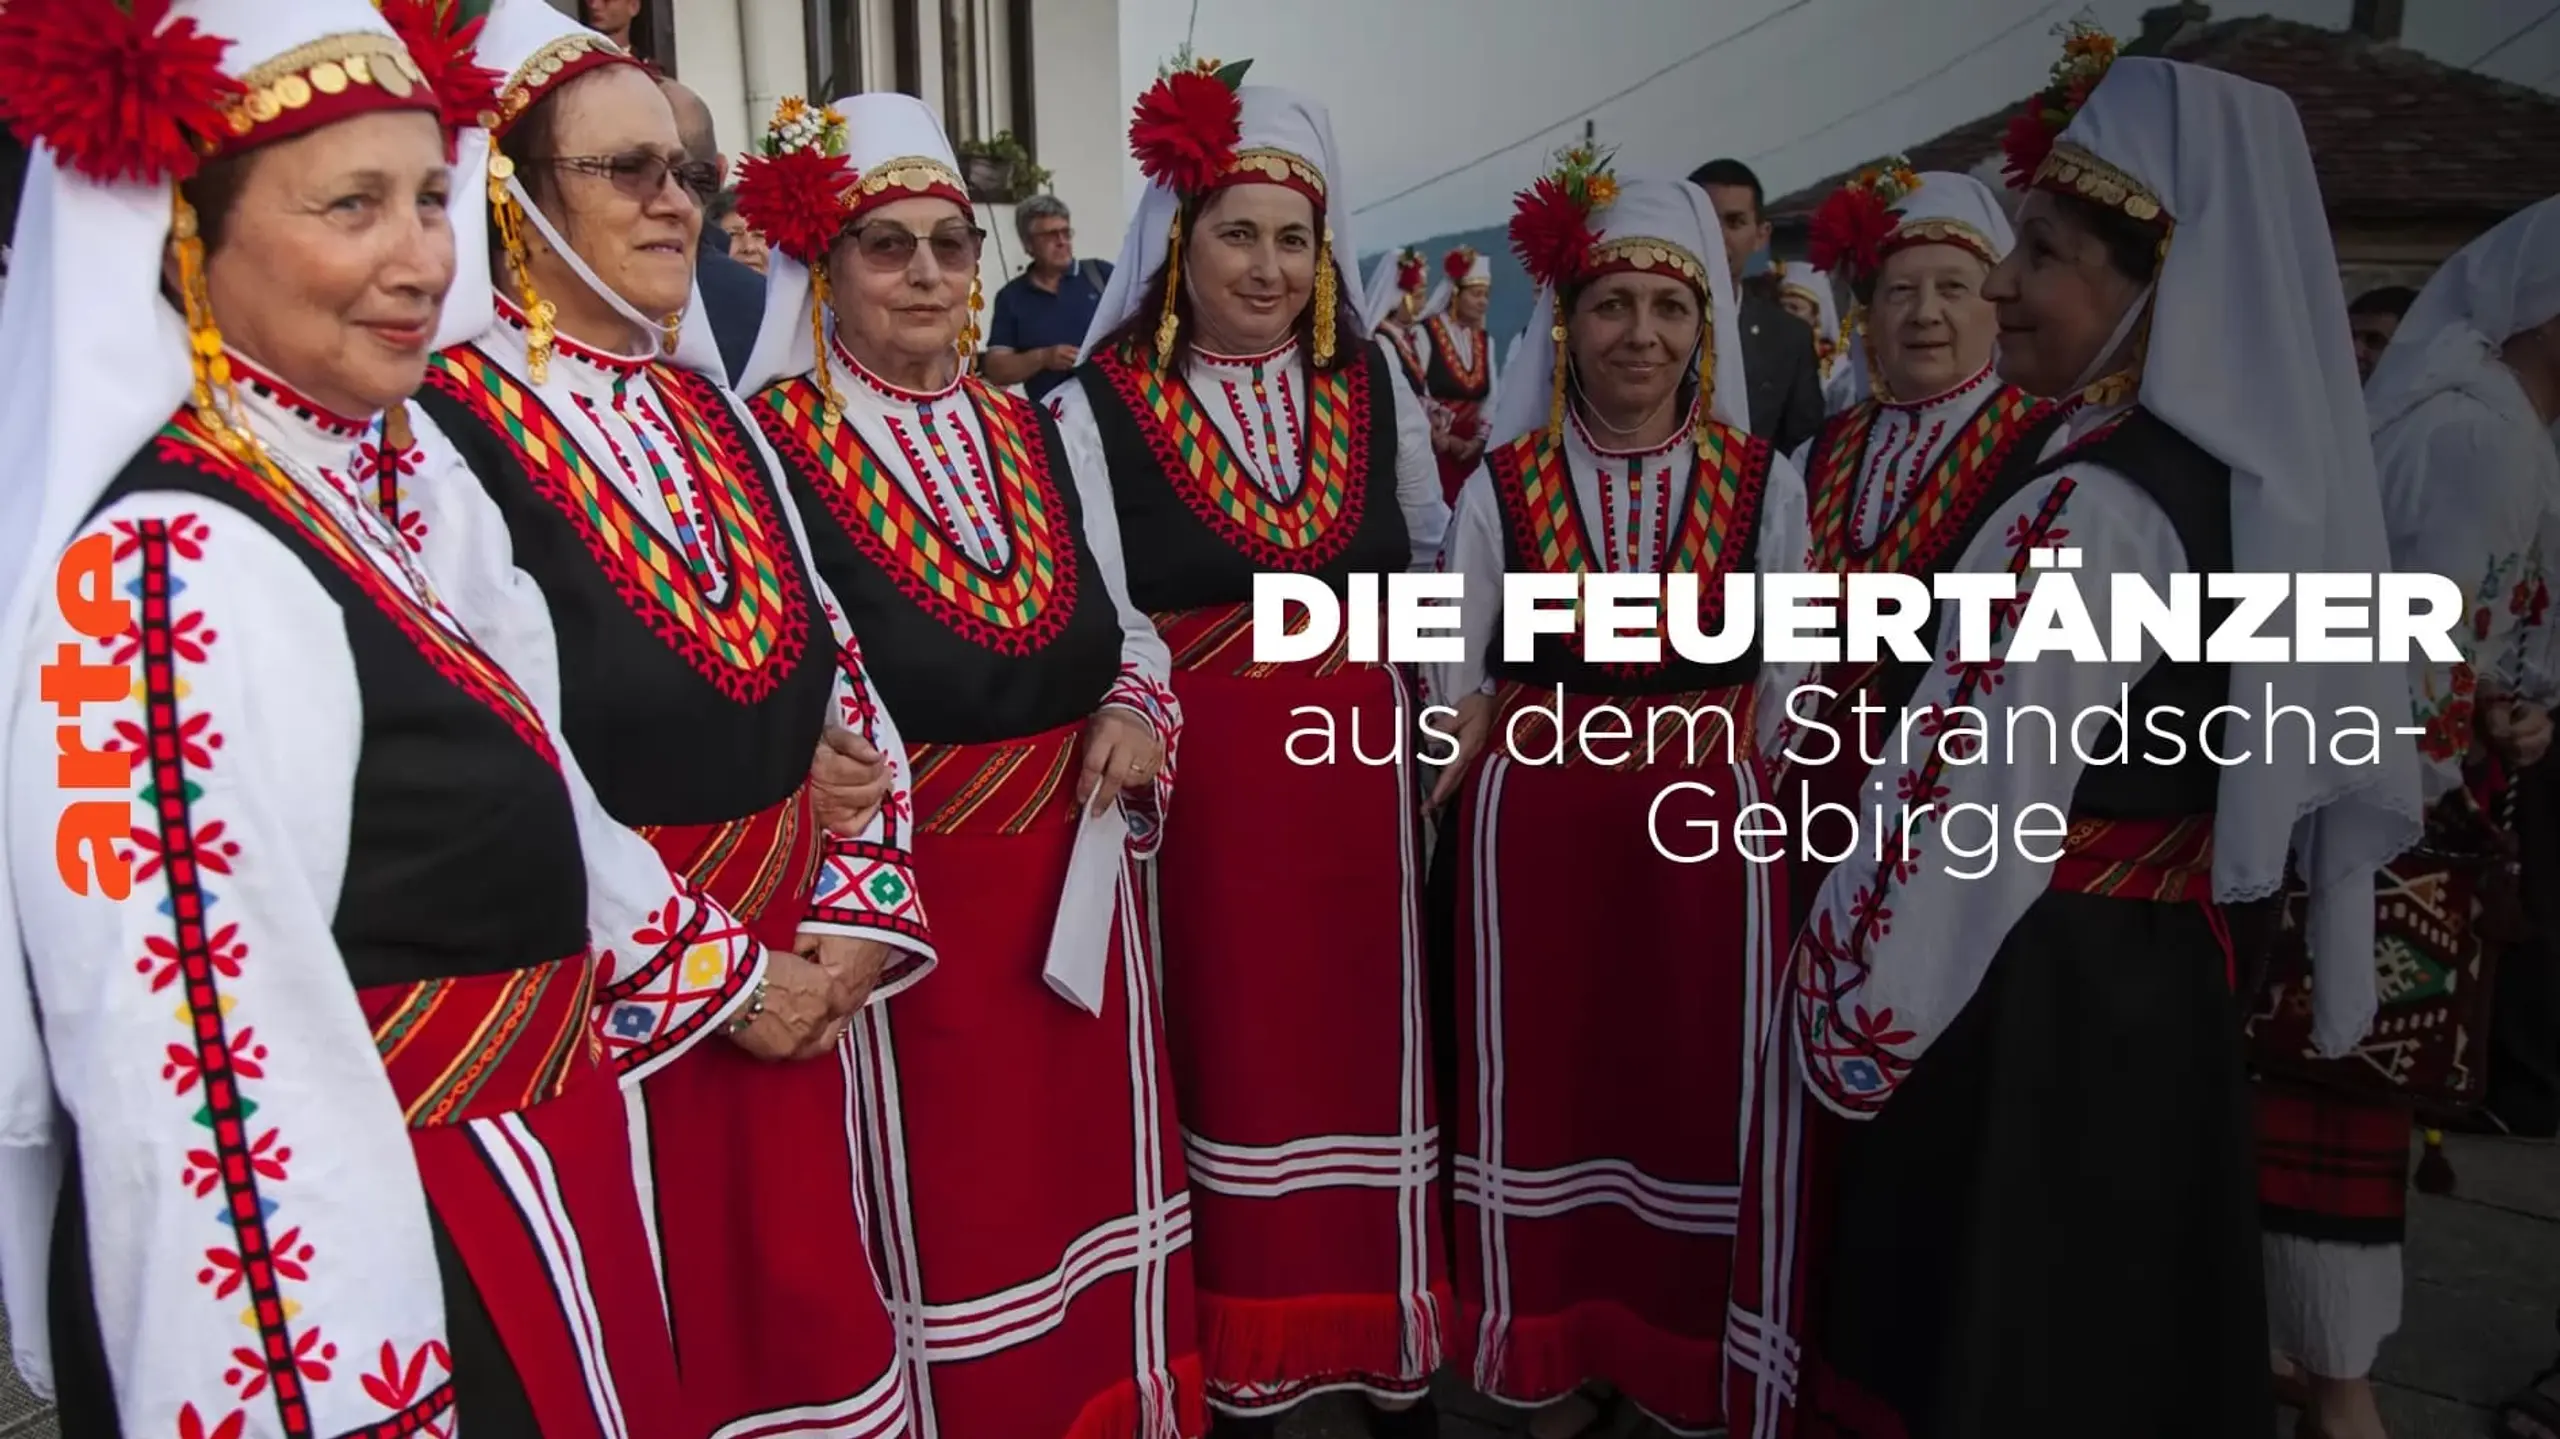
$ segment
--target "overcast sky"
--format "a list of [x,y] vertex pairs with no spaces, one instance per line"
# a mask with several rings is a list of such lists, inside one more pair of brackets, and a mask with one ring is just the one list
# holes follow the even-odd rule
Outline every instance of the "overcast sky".
[[[2058,50],[2055,28],[2083,10],[2128,40],[2153,0],[1284,0],[1196,0],[1197,53],[1255,60],[1251,79],[1308,92],[1329,108],[1357,207],[1354,244],[1360,252],[1497,221],[1553,148],[1580,135],[1579,112],[1667,67],[1676,67],[1593,113],[1601,140],[1617,146],[1621,174],[1681,174],[1716,154],[1737,154],[1756,167],[1773,196],[1961,123],[2033,90]],[[2404,44],[2448,63],[2479,66],[2498,78],[2560,91],[2560,0],[2407,0]],[[1195,0],[1121,0],[1122,71],[1133,87],[1184,40]],[[2214,6],[2214,19],[2264,12],[2337,28],[2348,22],[2352,0],[2261,0]],[[1505,144],[1510,148],[1458,173],[1435,178]]]

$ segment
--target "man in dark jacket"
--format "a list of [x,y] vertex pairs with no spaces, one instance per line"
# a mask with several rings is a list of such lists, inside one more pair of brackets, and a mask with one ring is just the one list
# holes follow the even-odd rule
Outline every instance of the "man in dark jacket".
[[[764,278],[728,254],[729,235],[716,224],[704,224],[697,247],[697,287],[729,378],[734,382],[743,371],[753,349],[764,306]],[[727,159],[719,150],[713,117],[700,97],[677,81],[661,79],[660,86],[674,111],[681,142],[690,157],[714,159],[720,167],[722,184],[727,182]]]
[[1768,441],[1784,456],[1816,436],[1826,416],[1813,334],[1808,326],[1785,310],[1761,287],[1743,285],[1746,262],[1767,247],[1771,228],[1762,212],[1763,190],[1757,175],[1739,160],[1724,157],[1702,166],[1688,177],[1709,195],[1720,221],[1737,295],[1752,433]]

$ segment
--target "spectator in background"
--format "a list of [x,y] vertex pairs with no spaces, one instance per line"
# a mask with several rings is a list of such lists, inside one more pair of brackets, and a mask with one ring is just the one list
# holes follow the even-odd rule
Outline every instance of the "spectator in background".
[[732,187],[720,190],[705,210],[706,235],[715,230],[726,236],[727,251],[730,257],[761,275],[768,274],[768,253],[764,237],[751,227],[738,211],[736,189]]
[[982,373],[992,384],[1025,386],[1028,396],[1039,400],[1068,377],[1112,273],[1110,264],[1097,260],[1075,263],[1071,211],[1057,196],[1044,194],[1028,198],[1016,209],[1016,230],[1030,257],[1029,269],[1003,286],[995,298]]
[[[696,286],[729,378],[734,381],[742,371],[753,348],[764,305],[763,275],[731,255],[731,231],[718,224],[704,223],[696,253]],[[728,163],[718,144],[714,119],[702,99],[682,83],[662,78],[658,82],[674,112],[680,141],[689,156],[709,159],[718,166],[724,191],[728,177]],[[589,9],[613,9],[612,4],[593,4]],[[636,3],[621,7],[636,11]]]
[[626,53],[634,53],[632,30],[641,10],[641,0],[582,0],[581,9],[583,21],[590,28],[603,34]]
[[1720,221],[1727,256],[1736,285],[1751,431],[1788,455],[1814,436],[1826,418],[1821,380],[1812,329],[1782,309],[1768,286],[1743,285],[1747,263],[1767,247],[1771,228],[1763,213],[1764,193],[1757,175],[1738,159],[1720,158],[1698,168],[1688,179],[1708,193]]
[[2353,339],[2360,378],[2369,381],[2384,351],[2390,344],[2403,318],[2417,298],[2417,291],[2405,286],[2386,286],[2370,290],[2358,297],[2349,307],[2350,330]]

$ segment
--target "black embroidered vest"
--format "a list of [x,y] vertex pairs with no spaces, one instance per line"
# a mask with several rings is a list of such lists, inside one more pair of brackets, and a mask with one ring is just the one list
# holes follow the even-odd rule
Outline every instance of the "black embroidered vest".
[[714,824],[753,815],[787,798],[805,781],[827,713],[839,653],[815,585],[799,560],[777,482],[724,393],[701,377],[663,364],[652,371],[670,416],[690,446],[695,490],[714,530],[706,539],[727,562],[727,589],[709,598],[681,549],[665,542],[666,513],[643,517],[604,473],[613,458],[585,456],[543,401],[472,346],[440,353],[417,400],[448,435],[505,516],[517,563],[543,590],[557,635],[566,737],[606,810],[628,826]]
[[[387,579],[333,558],[328,541],[346,535],[307,497],[280,498],[202,439],[173,427],[147,445],[106,490],[99,509],[129,495],[172,492],[202,496],[256,521],[303,564],[340,611],[359,686],[361,726],[345,866],[331,931],[358,989],[530,968],[584,953],[588,944],[584,861],[568,790],[531,708],[495,664],[467,645],[434,643],[423,628],[436,623],[401,600]],[[294,517],[294,500],[325,517],[319,525]],[[276,694],[274,703],[291,705],[303,697]]]
[[[1766,441],[1718,423],[1712,425],[1675,510],[1663,565],[1664,573],[1693,572],[1699,576],[1700,632],[1713,634],[1722,627],[1724,577],[1730,573],[1756,573],[1763,503],[1773,451]],[[1542,430],[1487,453],[1493,489],[1503,511],[1505,572],[1600,569],[1563,448]],[[1594,663],[1582,656],[1579,636],[1539,635],[1532,661],[1516,664],[1503,660],[1504,638],[1498,626],[1489,655],[1490,674],[1499,679],[1586,696],[1627,696],[1683,693],[1736,686],[1754,680],[1761,666],[1757,637],[1734,660],[1714,665],[1697,664],[1673,653],[1667,623],[1661,628],[1663,660],[1648,666]]]
[[1300,489],[1286,501],[1275,501],[1234,461],[1230,447],[1180,377],[1158,375],[1146,361],[1099,355],[1080,372],[1108,463],[1133,604],[1151,614],[1250,601],[1254,574],[1268,570],[1313,573],[1342,592],[1351,573],[1400,573],[1410,567],[1410,542],[1396,490],[1397,445],[1389,360],[1372,345],[1358,361],[1307,377]]
[[988,460],[1012,551],[1002,572],[983,569],[939,532],[928,509],[910,497],[890,468],[902,460],[870,456],[850,422],[824,425],[817,388],[805,376],[772,385],[752,402],[757,421],[782,457],[819,572],[862,642],[866,669],[908,743],[989,743],[1039,734],[1090,717],[1118,676],[1122,640],[1118,615],[1083,539],[1082,507],[1055,427],[1045,409],[971,380],[966,382],[988,437]]
[[1446,316],[1437,316],[1424,325],[1433,340],[1424,379],[1427,396],[1445,402],[1484,403],[1491,395],[1490,360],[1491,337],[1489,331],[1480,329],[1474,333],[1474,363],[1466,376],[1459,375],[1448,360],[1450,347],[1446,342],[1452,324]]

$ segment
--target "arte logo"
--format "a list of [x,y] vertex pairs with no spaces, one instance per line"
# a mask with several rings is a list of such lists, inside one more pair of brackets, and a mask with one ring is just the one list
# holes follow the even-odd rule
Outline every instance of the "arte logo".
[[[116,846],[131,834],[131,757],[119,751],[88,749],[77,720],[89,702],[120,703],[132,693],[134,681],[130,664],[91,663],[84,658],[81,644],[65,642],[40,670],[40,699],[55,706],[61,723],[57,728],[57,786],[64,791],[113,791],[115,798],[77,801],[66,806],[56,825],[55,855],[59,874],[73,893],[87,896],[93,868],[99,894],[121,901],[131,893],[131,865]],[[94,533],[71,544],[57,565],[54,602],[70,627],[90,640],[113,642],[133,628],[132,604],[113,592],[114,541],[108,536]]]

